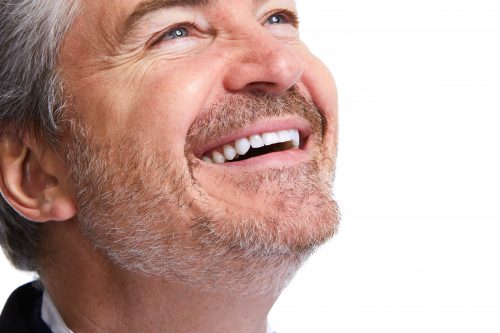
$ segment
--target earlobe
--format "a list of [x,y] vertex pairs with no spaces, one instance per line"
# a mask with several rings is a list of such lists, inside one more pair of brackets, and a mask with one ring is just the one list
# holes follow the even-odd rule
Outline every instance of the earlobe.
[[34,222],[63,221],[70,219],[76,214],[76,207],[71,197],[61,184],[56,175],[51,174],[54,170],[48,170],[47,165],[52,164],[47,162],[51,157],[43,157],[36,154],[29,146],[19,139],[10,137],[0,138],[0,189],[5,200],[22,216]]

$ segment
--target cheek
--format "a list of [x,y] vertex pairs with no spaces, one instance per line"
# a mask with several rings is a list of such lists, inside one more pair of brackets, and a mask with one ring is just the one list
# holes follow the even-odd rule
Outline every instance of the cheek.
[[333,77],[327,67],[319,60],[312,55],[306,64],[306,69],[301,83],[305,86],[306,91],[308,91],[313,102],[323,111],[326,118],[333,123],[337,123],[338,98],[336,85]]
[[206,58],[202,61],[198,57],[189,62],[170,63],[166,61],[160,61],[141,76],[141,85],[134,89],[134,96],[124,123],[129,135],[139,135],[148,141],[168,141],[170,145],[167,149],[184,149],[186,135],[192,123],[202,110],[210,105],[217,90],[218,67],[214,64],[208,68]]
[[325,136],[325,142],[333,142],[335,147],[337,142],[338,126],[338,99],[337,88],[333,77],[327,67],[317,58],[307,51],[304,55],[305,71],[299,86],[319,108],[327,121],[327,126]]
[[164,150],[184,149],[185,136],[192,123],[202,110],[210,105],[218,94],[223,64],[220,60],[210,61],[205,57],[197,57],[190,60],[178,61],[155,60],[128,68],[121,67],[107,72],[103,72],[83,80],[77,81],[77,85],[72,86],[72,91],[78,91],[74,98],[78,118],[92,128],[92,132],[102,138],[119,138],[128,137],[135,141],[154,143]]
[[324,63],[311,53],[305,44],[301,43],[295,45],[294,49],[298,57],[302,60],[304,68],[304,73],[298,85],[302,92],[318,106],[327,120],[333,127],[337,128],[338,100],[337,89],[335,81],[331,73]]

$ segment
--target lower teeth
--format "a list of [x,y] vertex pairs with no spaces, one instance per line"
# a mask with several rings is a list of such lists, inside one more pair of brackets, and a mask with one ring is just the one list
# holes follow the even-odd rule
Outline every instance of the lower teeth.
[[236,155],[234,159],[222,162],[221,158],[220,158],[222,154],[213,154],[217,157],[213,159],[206,157],[203,158],[204,161],[210,163],[215,163],[220,164],[225,163],[229,163],[247,160],[256,157],[262,156],[270,153],[284,151],[294,148],[292,142],[286,142],[284,143],[280,143],[259,148],[251,148],[245,155],[239,156],[241,155]]

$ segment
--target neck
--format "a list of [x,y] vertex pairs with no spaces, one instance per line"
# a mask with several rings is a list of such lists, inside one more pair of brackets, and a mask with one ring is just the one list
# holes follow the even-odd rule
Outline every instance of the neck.
[[268,314],[277,297],[259,296],[248,296],[204,291],[174,279],[163,279],[145,276],[139,273],[124,270],[114,265],[81,236],[75,223],[66,223],[49,225],[50,232],[43,232],[43,253],[50,254],[50,263],[46,261],[40,274],[43,283],[68,327],[76,333],[95,332],[118,332],[123,333],[144,331],[154,333],[179,332],[202,332],[206,333],[221,332],[265,333]]

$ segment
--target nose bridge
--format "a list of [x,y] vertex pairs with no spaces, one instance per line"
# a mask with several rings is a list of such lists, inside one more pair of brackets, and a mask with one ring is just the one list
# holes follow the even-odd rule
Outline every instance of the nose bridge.
[[238,37],[232,53],[225,77],[225,88],[231,91],[245,90],[262,90],[268,93],[275,94],[279,94],[284,92],[291,88],[302,77],[303,71],[303,65],[301,60],[289,44],[271,34],[269,30],[259,24],[257,27],[242,32]]

